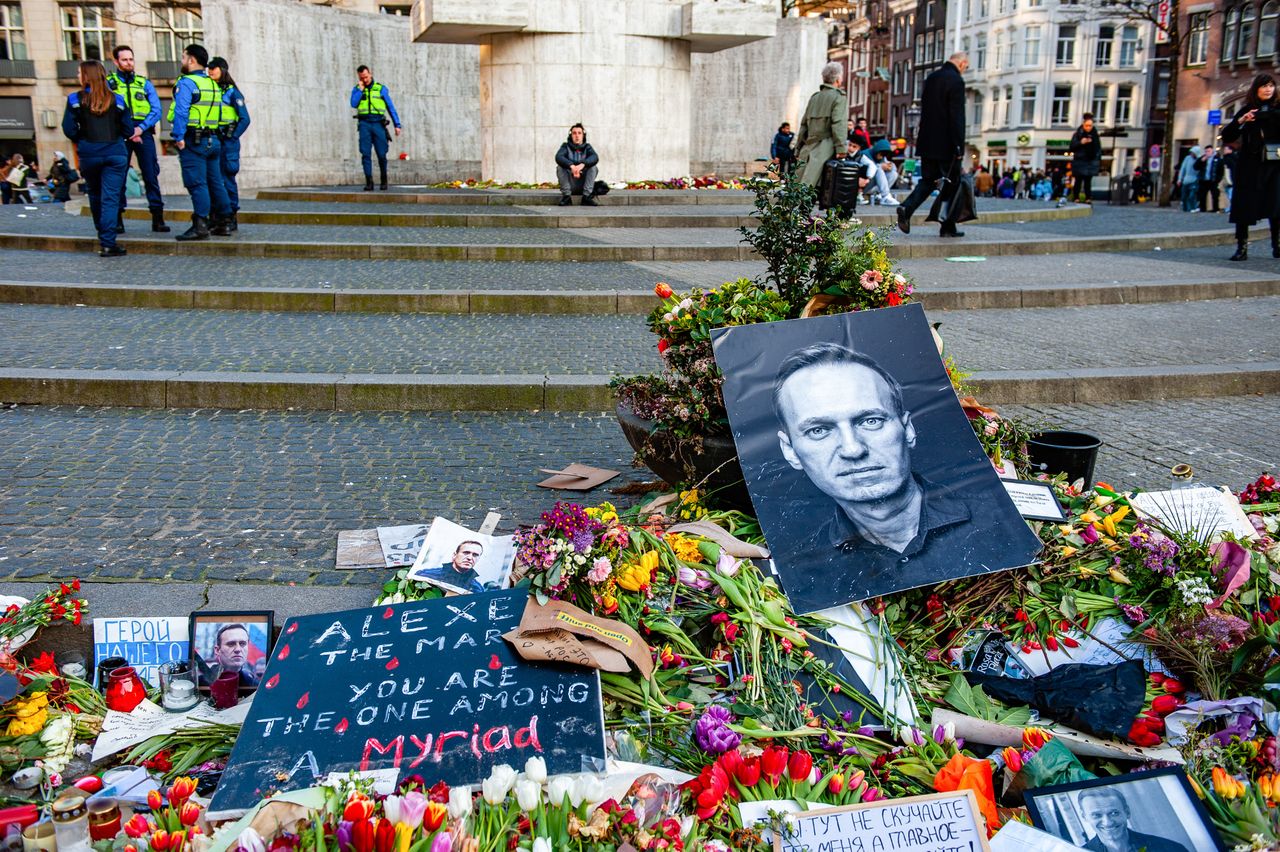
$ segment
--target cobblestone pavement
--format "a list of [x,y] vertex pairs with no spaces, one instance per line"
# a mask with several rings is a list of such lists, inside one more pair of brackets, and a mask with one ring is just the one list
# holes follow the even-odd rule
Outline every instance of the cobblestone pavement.
[[[651,480],[648,472],[629,468],[631,455],[612,416],[592,413],[469,414],[333,412],[190,411],[19,406],[0,413],[0,580],[78,575],[85,579],[222,580],[379,585],[390,572],[341,573],[332,569],[337,531],[427,520],[436,513],[474,526],[492,508],[505,514],[502,529],[533,520],[559,498],[603,500],[615,483]],[[1280,470],[1274,427],[1279,397],[1241,397],[1232,399],[1118,403],[1105,405],[1008,407],[1007,411],[1087,430],[1105,439],[1096,476],[1118,486],[1167,487],[1169,466],[1184,460],[1194,465],[1200,480],[1240,488],[1264,470]],[[623,470],[623,478],[582,498],[536,488],[537,470],[574,461]]]
[[[567,229],[537,228],[322,226],[300,225],[244,225],[238,238],[244,240],[283,242],[461,245],[488,244],[519,245],[569,245],[577,243],[614,245],[711,246],[739,245],[741,235],[733,228],[589,228]],[[1189,214],[1158,208],[1103,208],[1091,216],[1058,221],[987,225],[972,223],[965,226],[966,240],[954,241],[959,253],[967,241],[1019,241],[1077,237],[1095,237],[1122,234],[1169,234],[1169,248],[1177,247],[1176,234],[1229,229],[1225,216]],[[0,230],[9,233],[72,236],[92,234],[92,224],[84,217],[67,215],[59,208],[47,205],[33,209],[10,205],[0,209]],[[908,236],[892,230],[892,241],[937,241],[934,229],[921,226]],[[134,228],[124,239],[160,237]],[[699,206],[690,206],[691,216]]]
[[[0,365],[25,368],[221,370],[226,371],[427,374],[457,373],[587,375],[643,372],[659,366],[654,342],[640,315],[378,314],[273,313],[261,312],[0,305]],[[1010,310],[932,311],[957,362],[969,371],[1280,361],[1280,335],[1276,334],[1280,297],[1201,302]]]

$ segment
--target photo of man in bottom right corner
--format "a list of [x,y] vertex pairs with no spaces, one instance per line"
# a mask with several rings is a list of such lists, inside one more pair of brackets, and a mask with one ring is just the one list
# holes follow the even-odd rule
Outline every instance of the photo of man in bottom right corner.
[[[1164,776],[1140,778],[1044,795],[1036,803],[1039,821],[1047,832],[1084,849],[1101,852],[1213,852],[1221,848],[1211,830],[1204,823],[1185,789],[1173,775]],[[1028,796],[1035,797],[1035,791],[1028,791]]]

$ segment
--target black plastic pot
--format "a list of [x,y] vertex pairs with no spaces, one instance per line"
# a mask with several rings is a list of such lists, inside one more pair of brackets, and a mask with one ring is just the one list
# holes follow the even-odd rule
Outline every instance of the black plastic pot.
[[1092,486],[1095,466],[1099,449],[1102,444],[1101,439],[1087,433],[1071,431],[1046,431],[1032,436],[1026,442],[1032,470],[1049,474],[1066,473],[1070,481],[1083,479],[1086,490]]
[[656,423],[639,417],[628,407],[620,403],[616,407],[616,415],[625,437],[647,467],[673,488],[702,482],[701,489],[711,495],[713,504],[752,512],[752,506],[732,438],[727,436],[705,436],[698,440],[686,439],[660,429]]

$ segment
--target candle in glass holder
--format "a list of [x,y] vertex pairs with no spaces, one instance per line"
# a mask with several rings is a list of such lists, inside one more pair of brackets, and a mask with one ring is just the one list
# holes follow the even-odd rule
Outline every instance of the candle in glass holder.
[[85,796],[79,790],[72,792],[67,792],[55,799],[51,806],[52,815],[58,852],[77,852],[88,849],[89,839],[88,812]]
[[194,707],[201,698],[198,694],[193,667],[189,662],[180,661],[162,664],[159,668],[159,676],[162,696],[161,703],[166,710],[180,712]]
[[88,807],[88,827],[89,835],[92,841],[109,840],[114,838],[120,833],[122,826],[122,812],[114,799],[106,798],[97,798],[89,800]]
[[22,832],[24,852],[57,852],[56,834],[54,824],[50,821],[44,821],[27,826]]

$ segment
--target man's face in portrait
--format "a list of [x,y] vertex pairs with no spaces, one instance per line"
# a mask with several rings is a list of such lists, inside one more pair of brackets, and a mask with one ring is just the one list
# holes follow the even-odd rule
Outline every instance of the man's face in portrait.
[[875,370],[860,364],[824,364],[801,368],[785,381],[778,396],[779,413],[786,427],[778,432],[782,454],[793,469],[802,470],[819,489],[841,504],[877,502],[902,492],[911,478],[910,450],[915,444],[916,434],[908,413],[899,411],[888,383]]
[[232,628],[223,631],[215,648],[215,659],[224,671],[238,672],[245,665],[248,643],[248,632],[242,628]]
[[465,542],[456,549],[452,562],[454,569],[460,574],[465,574],[474,568],[482,553],[482,547],[474,542]]
[[1127,838],[1129,814],[1125,800],[1119,795],[1109,793],[1105,795],[1093,795],[1081,798],[1079,802],[1084,820],[1089,823],[1108,846],[1117,846],[1123,843]]

